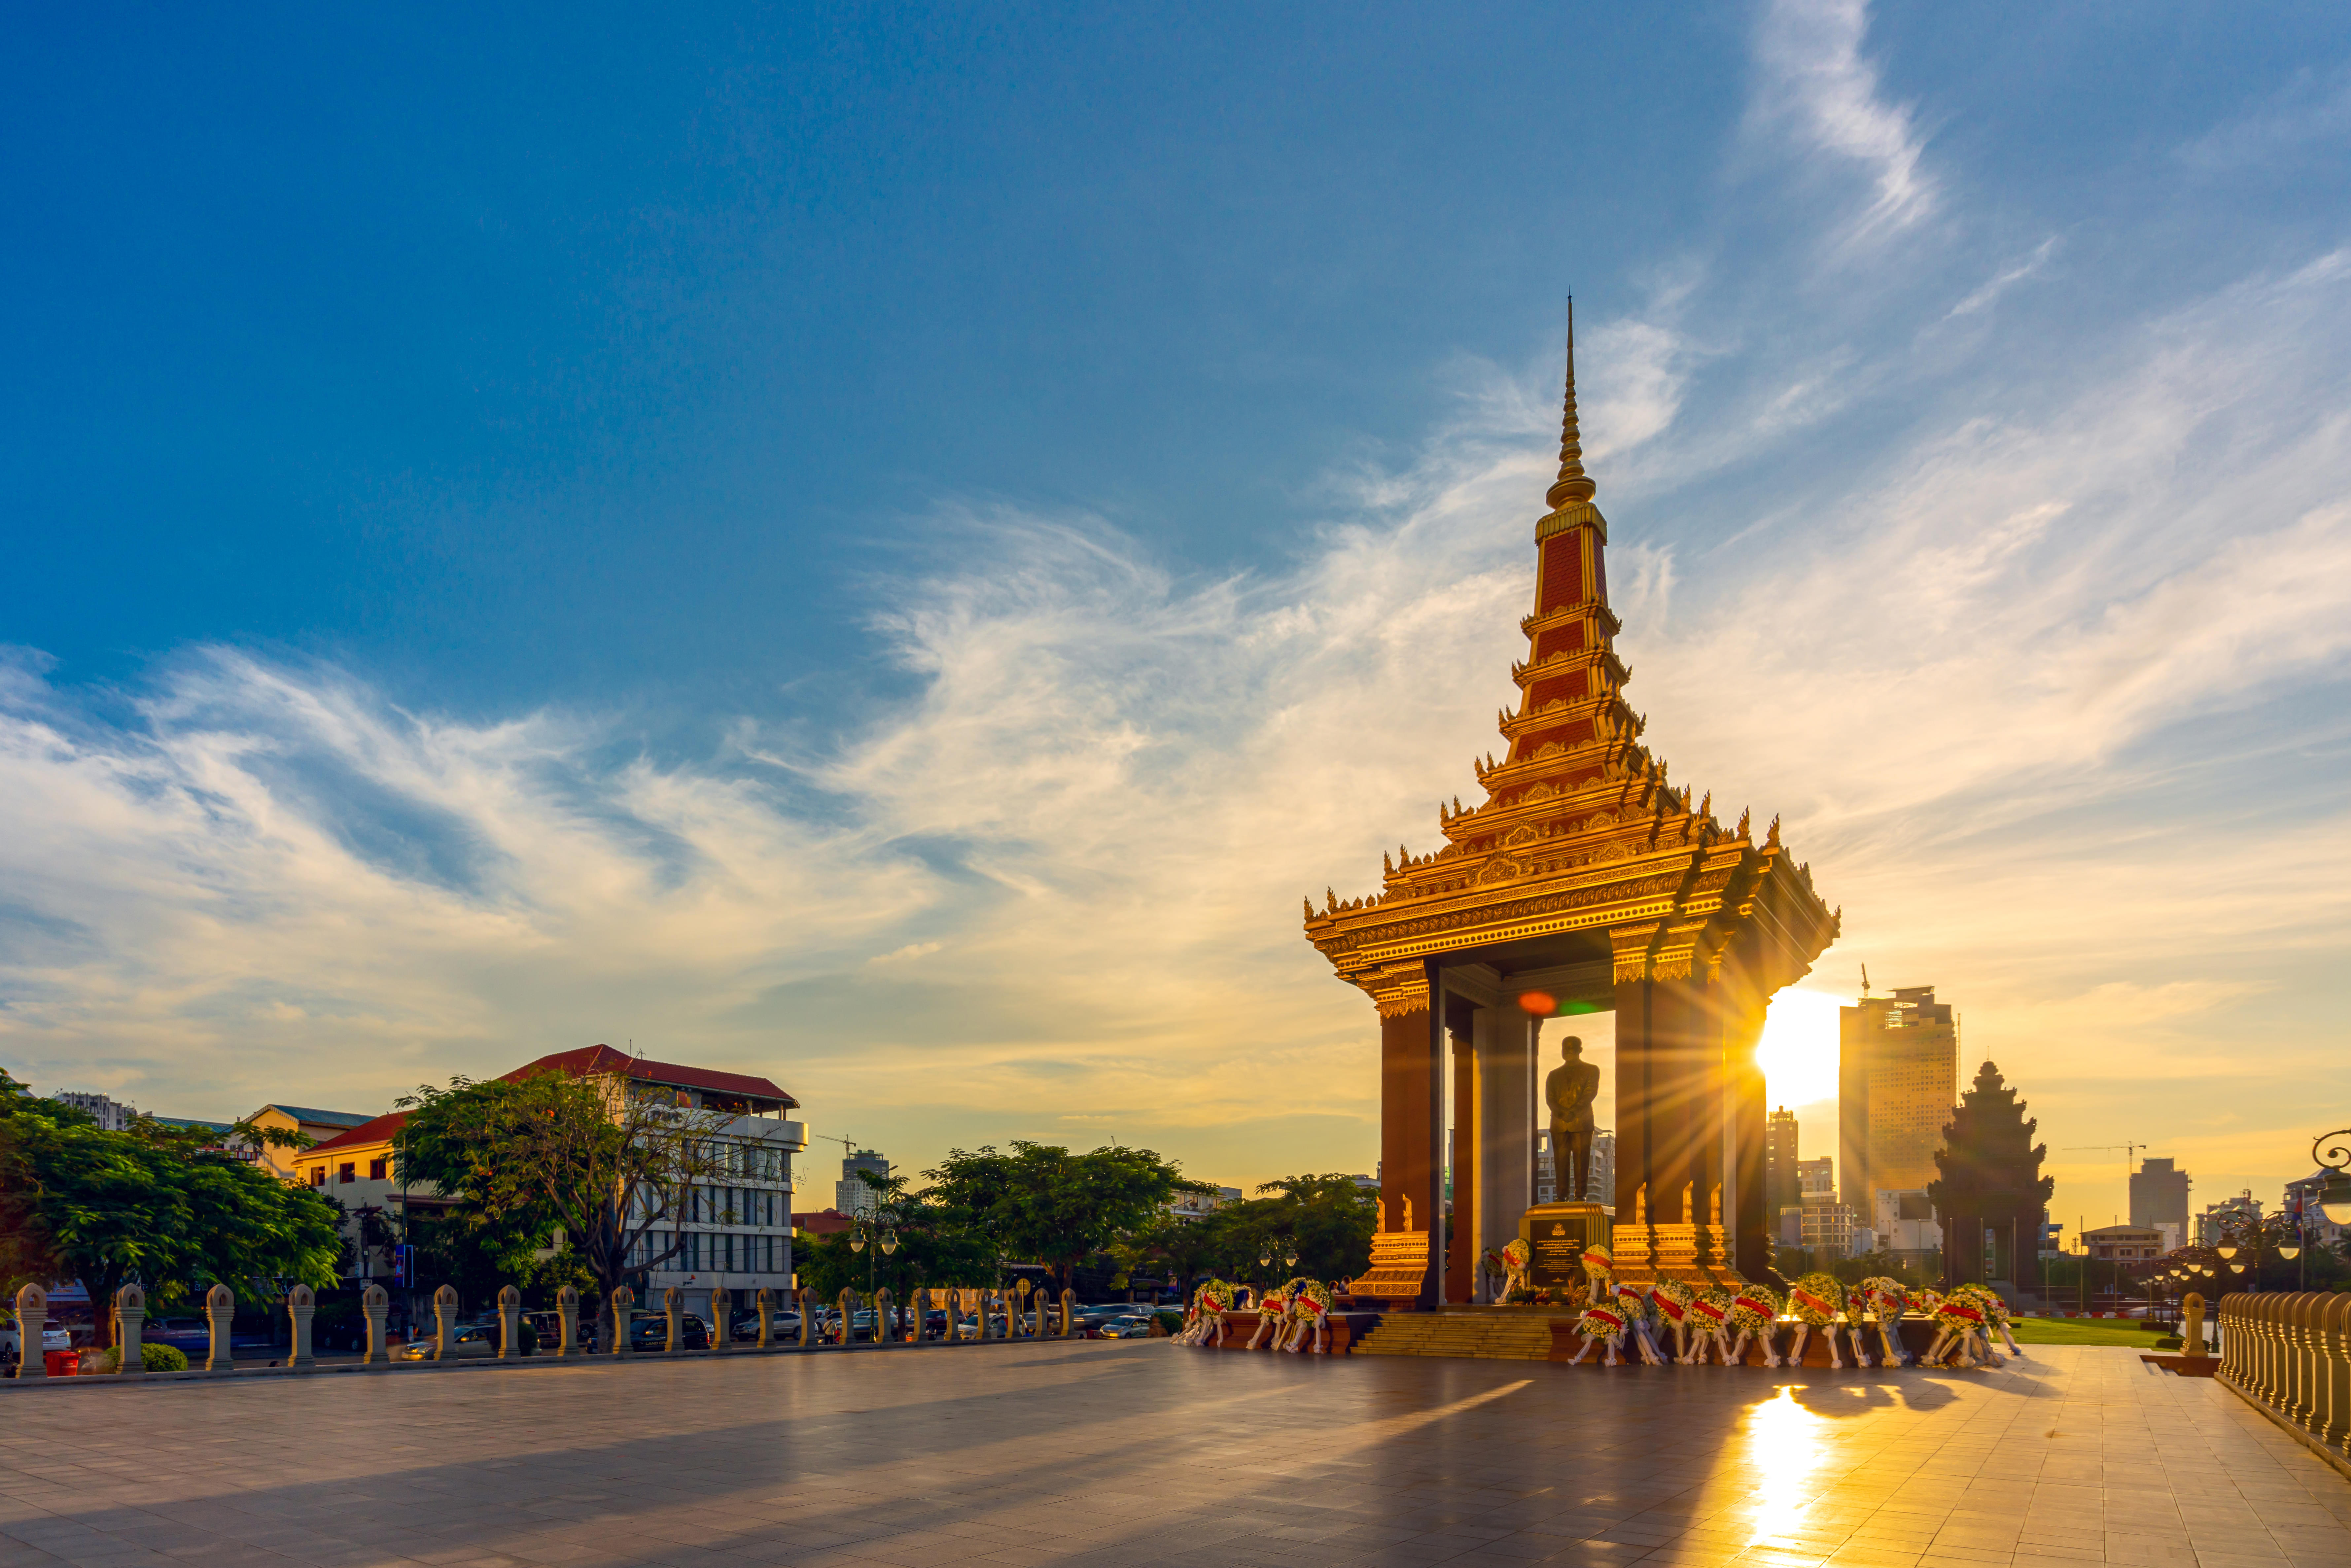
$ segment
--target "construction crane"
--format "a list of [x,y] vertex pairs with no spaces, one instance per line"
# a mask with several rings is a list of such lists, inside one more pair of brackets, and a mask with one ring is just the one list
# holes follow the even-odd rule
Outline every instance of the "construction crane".
[[2068,1146],[2067,1152],[2110,1152],[2116,1147],[2126,1150],[2126,1178],[2133,1174],[2131,1167],[2137,1152],[2152,1146],[2151,1143],[2135,1142],[2120,1145]]

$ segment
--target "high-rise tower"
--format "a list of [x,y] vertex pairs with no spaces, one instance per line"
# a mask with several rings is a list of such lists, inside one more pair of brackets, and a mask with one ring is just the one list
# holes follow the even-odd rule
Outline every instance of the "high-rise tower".
[[1794,1113],[1782,1105],[1767,1118],[1765,1151],[1765,1208],[1768,1224],[1777,1232],[1782,1209],[1802,1205],[1802,1191],[1797,1166],[1800,1156],[1799,1123]]
[[1935,1002],[1933,987],[1897,988],[1890,998],[1865,994],[1854,1007],[1841,1009],[1839,1140],[1840,1199],[1866,1225],[1877,1211],[1877,1191],[1921,1191],[1938,1175],[1934,1157],[1959,1099],[1957,1029],[1950,1007]]

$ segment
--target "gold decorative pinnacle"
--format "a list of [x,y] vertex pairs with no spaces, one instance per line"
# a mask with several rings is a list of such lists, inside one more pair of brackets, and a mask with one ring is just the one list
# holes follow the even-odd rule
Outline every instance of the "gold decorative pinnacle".
[[1587,476],[1583,464],[1575,391],[1573,309],[1572,296],[1570,300],[1564,402],[1559,478],[1546,494],[1546,504],[1557,510],[1570,506],[1591,503],[1596,492],[1596,483]]

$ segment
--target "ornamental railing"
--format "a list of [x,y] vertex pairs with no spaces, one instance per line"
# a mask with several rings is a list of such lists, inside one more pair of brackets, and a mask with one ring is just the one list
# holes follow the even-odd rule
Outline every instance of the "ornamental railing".
[[[1075,1291],[1061,1291],[1058,1300],[1023,1281],[1015,1289],[917,1288],[902,1305],[886,1287],[867,1295],[846,1289],[831,1303],[812,1291],[747,1292],[756,1315],[756,1337],[747,1343],[734,1340],[736,1292],[724,1288],[691,1291],[667,1287],[655,1312],[656,1333],[640,1337],[632,1325],[641,1313],[633,1291],[621,1286],[609,1301],[601,1349],[593,1317],[582,1320],[580,1293],[568,1284],[556,1293],[557,1342],[528,1351],[521,1291],[510,1284],[499,1290],[496,1301],[496,1338],[476,1352],[461,1345],[461,1297],[446,1283],[432,1296],[434,1322],[429,1339],[417,1335],[397,1358],[423,1363],[454,1362],[486,1354],[491,1359],[674,1356],[690,1354],[747,1354],[842,1350],[860,1343],[875,1349],[985,1341],[1074,1338]],[[147,1313],[146,1295],[136,1283],[120,1289],[111,1306],[112,1351],[45,1353],[42,1346],[48,1305],[47,1290],[37,1284],[21,1288],[15,1301],[22,1346],[15,1375],[22,1380],[53,1375],[48,1357],[71,1355],[71,1375],[141,1375],[148,1372],[142,1334]],[[214,1284],[203,1299],[207,1344],[200,1364],[190,1355],[188,1370],[218,1374],[237,1370],[230,1337],[238,1299],[226,1285]],[[286,1297],[290,1342],[281,1364],[295,1372],[318,1365],[311,1344],[316,1296],[308,1285],[295,1285]],[[381,1285],[369,1284],[360,1301],[366,1333],[360,1364],[387,1364],[396,1358],[388,1335],[390,1300]],[[690,1350],[688,1309],[705,1305],[711,1313],[705,1346]],[[934,1332],[929,1320],[943,1310],[946,1322]]]
[[2219,1305],[2222,1352],[2217,1377],[2339,1464],[2351,1463],[2351,1292],[2246,1292],[2225,1295]]

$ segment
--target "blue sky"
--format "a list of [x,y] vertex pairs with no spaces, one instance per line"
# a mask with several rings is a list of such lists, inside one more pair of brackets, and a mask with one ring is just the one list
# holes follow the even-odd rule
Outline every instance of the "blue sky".
[[[271,1097],[374,1109],[409,1084],[596,1040],[775,1071],[820,1123],[922,1166],[953,1142],[1120,1135],[1232,1182],[1371,1163],[1370,1013],[1298,939],[1296,896],[1364,890],[1381,847],[1422,846],[1510,689],[1569,291],[1636,705],[1679,779],[1785,821],[1847,927],[1807,988],[1936,983],[2043,1116],[2064,1218],[2120,1208],[2119,1159],[2071,1148],[2147,1138],[2198,1173],[2199,1200],[2300,1173],[2309,1135],[2351,1120],[2335,986],[2346,955],[2346,654],[2350,640],[2351,30],[2331,6],[1895,6],[1786,0],[1642,15],[1599,7],[789,10],[67,12],[28,18],[6,62],[0,517],[0,1060],[42,1086],[110,1087],[162,1112],[231,1114]],[[1795,1002],[1783,1039],[1816,1038],[1827,1002]],[[1775,1086],[1808,1092],[1797,1048]]]

